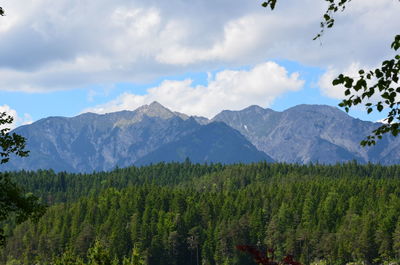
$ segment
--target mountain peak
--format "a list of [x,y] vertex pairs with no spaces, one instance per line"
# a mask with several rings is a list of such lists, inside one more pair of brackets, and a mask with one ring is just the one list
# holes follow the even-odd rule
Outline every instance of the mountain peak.
[[268,108],[264,108],[258,105],[252,105],[240,111],[247,112],[249,112],[261,114],[264,115],[262,114],[267,114],[273,112],[277,112],[273,110]]
[[327,105],[319,104],[300,104],[298,105],[297,105],[287,109],[286,111],[292,110],[297,111],[301,110],[305,110],[309,111],[309,110],[313,111],[328,110],[335,111],[340,110],[336,107]]
[[136,113],[140,115],[140,114],[149,116],[150,117],[158,117],[164,119],[168,119],[173,117],[177,115],[176,114],[156,101],[153,101],[152,103],[148,105],[144,105],[135,110]]
[[263,110],[265,109],[258,105],[252,105],[248,107],[247,107],[244,109],[242,110]]
[[166,108],[157,101],[153,101],[153,102],[149,104],[149,107],[154,108]]
[[305,112],[310,113],[314,113],[318,115],[323,115],[333,117],[335,117],[339,119],[350,119],[351,117],[347,115],[344,111],[336,107],[327,105],[313,104],[302,104],[290,108],[284,111],[284,112],[289,113],[300,113]]

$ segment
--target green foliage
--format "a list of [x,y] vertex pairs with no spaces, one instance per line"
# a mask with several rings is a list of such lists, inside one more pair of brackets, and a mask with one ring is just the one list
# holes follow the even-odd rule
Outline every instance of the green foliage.
[[140,252],[140,249],[135,245],[132,250],[132,254],[130,258],[124,257],[122,264],[123,265],[144,265],[146,264],[144,259]]
[[83,260],[74,255],[72,251],[68,249],[67,250],[63,252],[63,253],[60,257],[54,258],[53,262],[52,260],[52,265],[80,265],[84,264]]
[[[346,4],[347,4],[352,1],[350,0],[324,0],[328,3],[328,7],[323,16],[323,19],[320,24],[321,31],[312,39],[315,40],[321,37],[322,37],[323,34],[326,28],[331,28],[334,26],[335,20],[333,16],[335,12],[341,11],[341,12],[345,10],[346,8]],[[277,0],[269,0],[267,1],[262,3],[263,8],[264,7],[268,7],[272,10],[274,10],[277,2]]]
[[[38,198],[31,193],[25,193],[23,189],[16,185],[7,174],[0,173],[0,246],[5,245],[5,232],[2,224],[8,219],[12,217],[15,218],[15,222],[19,224],[30,218],[36,221],[42,214],[43,216],[45,210],[44,206],[39,203]],[[13,122],[13,118],[4,112],[0,114],[0,140],[0,164],[7,163],[11,154],[14,154],[21,157],[24,157],[28,155],[28,151],[25,150],[25,138],[15,133],[9,133],[10,129],[6,127]],[[4,14],[3,10],[0,7],[0,15]]]
[[[400,101],[398,94],[400,91],[400,84],[399,80],[400,72],[400,54],[397,54],[393,59],[384,61],[381,67],[374,70],[367,71],[360,69],[358,78],[354,78],[341,74],[333,81],[333,85],[344,85],[346,89],[345,94],[346,98],[339,105],[344,108],[348,112],[350,107],[362,104],[367,108],[368,114],[375,110],[381,112],[385,109],[390,109],[385,120],[386,123],[382,125],[373,131],[373,135],[371,135],[361,142],[361,145],[366,146],[374,145],[377,139],[382,139],[383,134],[390,133],[394,136],[398,135],[400,131],[400,108],[399,110]],[[396,51],[400,49],[400,35],[396,35],[391,47]],[[379,100],[375,101],[372,97],[379,93]]]
[[[399,222],[400,210],[400,166],[361,165],[354,163],[330,166],[274,164],[231,165],[160,164],[145,167],[120,169],[107,173],[95,173],[90,175],[58,173],[47,171],[13,173],[12,178],[54,202],[37,224],[26,222],[17,226],[9,223],[6,231],[12,237],[0,257],[0,264],[18,261],[22,264],[32,264],[36,260],[43,264],[51,264],[61,258],[72,263],[79,259],[84,264],[160,264],[166,265],[231,264],[252,265],[253,260],[235,249],[236,245],[260,245],[274,246],[278,257],[291,253],[305,265],[318,260],[340,264],[356,261],[374,262],[378,259],[382,261],[392,261],[399,258],[400,234]],[[65,197],[64,192],[72,194]]]
[[25,138],[15,133],[10,134],[10,128],[5,127],[1,129],[4,125],[11,124],[13,121],[13,117],[8,115],[3,111],[0,115],[0,158],[1,156],[0,165],[9,161],[9,156],[14,152],[17,156],[24,157],[28,156],[29,152],[25,150]]
[[[0,173],[0,224],[5,221],[11,216],[15,218],[16,223],[21,223],[26,220],[30,218],[37,221],[39,217],[43,215],[45,211],[45,207],[41,204],[39,202],[38,198],[31,193],[24,193],[24,191],[14,183],[11,181],[10,177],[6,174]],[[5,241],[4,229],[0,227],[0,245],[4,245]]]
[[277,0],[268,0],[267,2],[263,2],[262,5],[264,7],[270,7],[271,10],[275,10],[274,9],[276,5]]
[[98,240],[95,240],[94,244],[88,251],[88,265],[112,265],[112,260],[109,252],[107,247],[101,241],[97,239]]
[[352,0],[337,0],[339,1],[333,0],[324,0],[328,3],[328,7],[323,16],[323,20],[320,24],[320,28],[321,28],[320,32],[312,39],[315,40],[319,38],[323,35],[323,34],[326,28],[331,28],[334,26],[335,20],[333,16],[335,12],[341,11],[341,12],[345,10],[346,6],[346,4],[350,2]]

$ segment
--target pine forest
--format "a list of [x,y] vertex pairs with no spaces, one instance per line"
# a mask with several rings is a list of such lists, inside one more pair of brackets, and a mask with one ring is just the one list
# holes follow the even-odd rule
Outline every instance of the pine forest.
[[9,265],[28,264],[139,264],[162,265],[236,264],[247,265],[256,264],[251,256],[237,250],[238,245],[255,246],[262,250],[273,248],[277,258],[290,254],[303,264],[392,264],[400,260],[400,166],[360,165],[355,162],[334,165],[265,163],[225,165],[219,164],[194,164],[187,160],[183,163],[161,163],[143,167],[116,168],[112,171],[87,174],[56,173],[50,170],[10,172],[0,174],[8,174],[12,180],[37,196],[48,206],[46,212],[37,222],[29,221],[17,226],[12,218],[1,224],[7,238],[5,247],[0,250],[0,263]]

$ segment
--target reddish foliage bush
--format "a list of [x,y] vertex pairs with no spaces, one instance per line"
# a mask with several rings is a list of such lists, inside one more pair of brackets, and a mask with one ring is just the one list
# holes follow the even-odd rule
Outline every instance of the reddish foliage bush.
[[[292,255],[287,255],[279,262],[275,261],[274,253],[274,249],[270,248],[264,253],[256,248],[257,247],[246,245],[239,245],[235,247],[240,251],[248,253],[254,258],[254,260],[257,264],[266,265],[280,265],[278,264],[287,265],[302,265],[301,263],[294,260]],[[269,252],[271,256],[268,255]]]

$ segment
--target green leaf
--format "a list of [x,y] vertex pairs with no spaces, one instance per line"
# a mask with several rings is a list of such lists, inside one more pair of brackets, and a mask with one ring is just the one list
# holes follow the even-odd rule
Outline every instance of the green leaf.
[[262,5],[264,7],[268,7],[268,6],[272,9],[270,10],[274,10],[276,3],[277,0],[268,0],[267,2],[263,2]]
[[349,77],[345,77],[345,82],[344,86],[347,88],[351,88],[354,80],[353,79]]
[[336,86],[337,85],[341,84],[342,83],[341,80],[337,79],[335,79],[332,81],[332,85]]
[[383,75],[382,71],[380,69],[376,69],[375,72],[375,74],[377,78],[381,78]]

